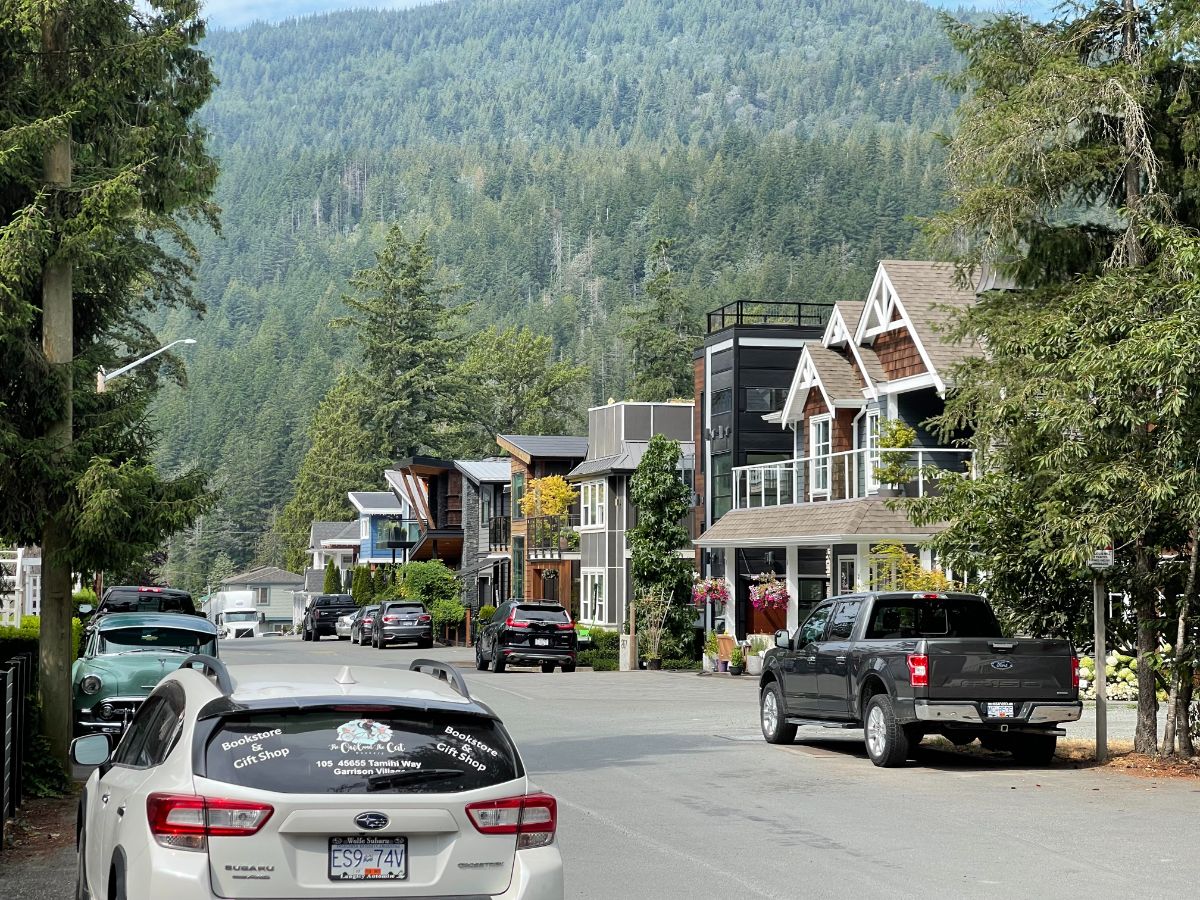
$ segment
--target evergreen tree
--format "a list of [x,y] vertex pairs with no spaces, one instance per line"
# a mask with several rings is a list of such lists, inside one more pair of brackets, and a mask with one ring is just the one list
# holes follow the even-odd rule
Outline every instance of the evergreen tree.
[[155,436],[145,417],[161,375],[176,369],[170,360],[158,357],[97,395],[91,372],[143,355],[160,342],[143,323],[148,313],[168,307],[201,308],[186,286],[196,256],[185,220],[216,223],[208,201],[217,172],[195,117],[215,84],[206,57],[195,46],[204,34],[196,0],[7,0],[0,15],[0,66],[5,86],[0,95],[0,420],[0,543],[41,544],[43,552],[42,634],[39,646],[42,723],[57,759],[65,764],[71,732],[71,571],[123,570],[158,545],[166,533],[185,526],[209,505],[203,473],[188,470],[172,480],[161,476],[151,462]]
[[353,580],[351,592],[357,605],[362,606],[370,605],[373,601],[374,595],[372,578],[369,569],[363,565],[354,567]]
[[329,559],[325,568],[322,592],[329,594],[335,594],[340,592],[341,584],[341,580],[333,559]]
[[630,347],[631,363],[635,373],[633,388],[634,399],[645,401],[663,401],[675,398],[691,397],[694,391],[693,380],[692,353],[699,341],[700,331],[697,317],[677,288],[674,280],[669,241],[662,238],[653,245],[649,265],[651,277],[646,286],[646,301],[630,312],[630,322],[623,334]]

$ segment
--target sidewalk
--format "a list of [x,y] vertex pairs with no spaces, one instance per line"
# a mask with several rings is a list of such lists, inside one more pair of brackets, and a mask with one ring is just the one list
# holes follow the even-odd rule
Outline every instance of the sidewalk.
[[21,810],[13,826],[6,830],[6,837],[15,837],[15,845],[6,846],[0,854],[0,896],[7,900],[70,900],[74,897],[76,796],[49,800],[29,800]]

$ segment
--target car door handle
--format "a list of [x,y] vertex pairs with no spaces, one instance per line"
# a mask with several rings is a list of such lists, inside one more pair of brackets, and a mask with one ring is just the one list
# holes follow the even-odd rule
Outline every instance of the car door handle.
[[835,660],[840,663],[844,663],[847,659],[846,655],[835,656]]
[[123,804],[117,808],[116,813],[118,817],[123,817],[127,807]]
[[101,798],[102,804],[107,804],[110,799],[110,793],[104,793]]
[[806,657],[808,663],[815,663],[815,662],[817,658],[816,656],[807,656],[809,657]]

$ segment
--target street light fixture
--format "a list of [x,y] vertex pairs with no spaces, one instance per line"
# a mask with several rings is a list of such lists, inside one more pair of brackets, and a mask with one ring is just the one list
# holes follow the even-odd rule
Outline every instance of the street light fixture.
[[178,344],[194,344],[198,342],[194,339],[187,338],[174,341],[143,357],[111,373],[107,373],[103,367],[99,368],[96,378],[97,393],[103,393],[106,389],[107,382],[126,373],[150,359],[167,351]]

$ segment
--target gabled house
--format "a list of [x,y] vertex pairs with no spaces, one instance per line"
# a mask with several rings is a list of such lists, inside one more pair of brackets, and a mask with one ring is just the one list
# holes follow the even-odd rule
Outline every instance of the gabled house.
[[[563,546],[558,538],[568,538],[566,532],[542,521],[529,521],[520,503],[529,480],[556,475],[565,476],[587,456],[588,438],[573,436],[497,435],[497,444],[510,455],[510,481],[508,495],[503,501],[509,512],[509,558],[508,583],[499,585],[498,599],[520,598],[554,600],[578,615],[579,557],[578,547]],[[578,515],[577,509],[568,513],[568,526]]]
[[406,498],[397,496],[393,491],[357,491],[348,493],[349,501],[357,513],[357,564],[373,567],[380,565],[404,562],[405,556],[401,542],[415,543],[415,526],[412,509]]
[[506,510],[504,493],[510,477],[508,460],[497,458],[478,460],[444,460],[431,457],[414,457],[401,461],[383,474],[398,502],[411,512],[404,523],[405,537],[412,545],[405,554],[408,560],[440,559],[459,574],[462,584],[462,602],[473,610],[496,601],[499,582],[505,577],[498,568],[504,555],[493,550],[492,534],[493,522],[497,510]]
[[[804,345],[782,406],[763,418],[791,437],[792,452],[788,459],[733,469],[732,511],[714,524],[697,540],[731,584],[733,603],[725,627],[739,636],[797,627],[805,612],[826,595],[863,588],[872,581],[870,547],[882,541],[899,541],[914,549],[936,532],[936,526],[915,528],[901,509],[889,509],[885,499],[897,493],[920,494],[933,486],[925,474],[929,467],[964,471],[971,461],[970,451],[940,445],[921,423],[942,411],[947,383],[956,364],[980,349],[951,342],[943,329],[955,312],[974,302],[976,292],[957,283],[954,267],[932,261],[881,261],[865,301],[838,303],[832,311],[819,342]],[[786,578],[792,600],[789,610],[754,610],[746,600],[754,576],[769,572]],[[890,419],[910,425],[916,436],[911,447],[881,449],[880,438]],[[900,482],[882,484],[884,473]],[[921,551],[926,565],[933,565],[927,551]]]
[[695,451],[692,402],[641,403],[622,402],[589,409],[588,456],[566,476],[580,491],[579,543],[580,579],[578,621],[617,629],[625,621],[627,606],[633,591],[628,532],[637,523],[637,510],[629,500],[629,483],[655,434],[681,442],[680,478],[694,491]]
[[320,580],[317,584],[316,591],[320,591],[323,583],[324,571],[329,561],[333,561],[342,580],[355,567],[361,547],[360,526],[359,521],[348,521],[330,522],[314,521],[310,528],[310,538],[307,550],[309,559],[305,574],[306,580],[311,572],[320,573]]
[[253,591],[255,598],[255,603],[260,622],[269,630],[292,625],[294,620],[294,594],[302,589],[305,580],[302,576],[273,566],[263,566],[244,573],[232,576],[222,581],[218,587],[219,591]]

